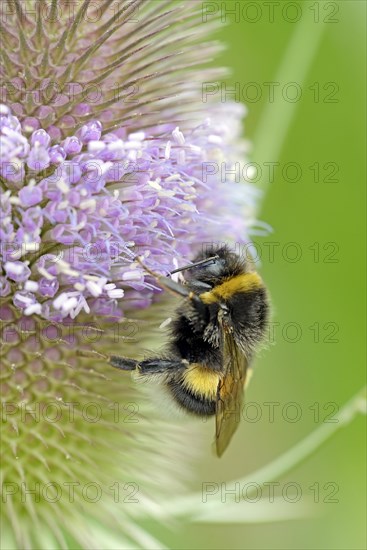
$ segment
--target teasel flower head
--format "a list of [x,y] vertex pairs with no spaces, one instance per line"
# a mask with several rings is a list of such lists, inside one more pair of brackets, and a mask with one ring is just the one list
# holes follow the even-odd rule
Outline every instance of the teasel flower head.
[[230,181],[230,170],[245,159],[246,148],[240,137],[244,108],[234,103],[221,104],[203,100],[202,91],[204,82],[215,82],[225,74],[222,70],[202,68],[221,48],[217,43],[206,41],[213,26],[202,21],[199,3],[146,0],[51,2],[9,0],[3,4],[3,35],[0,122],[1,174],[1,257],[2,401],[3,431],[2,436],[3,542],[5,548],[106,547],[137,545],[151,548],[155,543],[134,521],[138,506],[154,516],[164,484],[177,487],[177,464],[190,461],[184,445],[184,429],[155,419],[143,391],[106,365],[104,353],[133,354],[137,351],[128,344],[131,326],[139,344],[143,337],[143,325],[134,319],[152,317],[160,291],[135,258],[139,254],[152,269],[164,274],[191,258],[203,244],[229,239],[246,243],[254,220],[256,193],[249,183]]

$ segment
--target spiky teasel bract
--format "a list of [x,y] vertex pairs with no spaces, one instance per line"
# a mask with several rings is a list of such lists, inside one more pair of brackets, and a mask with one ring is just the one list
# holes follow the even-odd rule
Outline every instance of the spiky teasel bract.
[[[83,547],[103,547],[105,540],[99,540],[91,525],[103,525],[129,539],[148,546],[138,529],[133,526],[134,506],[144,506],[153,513],[159,488],[177,478],[177,461],[182,462],[182,442],[171,434],[179,429],[154,422],[154,433],[146,419],[149,410],[138,390],[106,367],[100,355],[79,356],[80,347],[102,353],[123,349],[128,317],[151,304],[155,289],[134,259],[137,253],[144,255],[149,266],[163,273],[190,257],[203,243],[230,237],[245,243],[254,212],[254,194],[245,183],[237,184],[222,180],[223,171],[212,169],[226,163],[226,174],[244,152],[239,137],[243,109],[238,104],[216,104],[202,101],[202,84],[220,78],[224,72],[201,67],[219,51],[216,42],[202,42],[212,29],[202,21],[200,2],[178,3],[164,0],[51,2],[9,0],[3,4],[3,34],[0,126],[1,132],[1,289],[3,454],[3,534],[5,547],[46,548],[72,545],[74,540]],[[142,323],[138,325],[137,342],[143,341]],[[137,486],[136,504],[130,496]]]

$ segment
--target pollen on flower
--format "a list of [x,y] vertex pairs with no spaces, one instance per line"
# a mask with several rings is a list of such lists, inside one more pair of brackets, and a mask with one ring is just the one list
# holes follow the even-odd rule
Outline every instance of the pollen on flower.
[[171,147],[172,145],[170,139],[167,143],[167,144],[165,148],[165,158],[167,161],[170,157],[171,153]]

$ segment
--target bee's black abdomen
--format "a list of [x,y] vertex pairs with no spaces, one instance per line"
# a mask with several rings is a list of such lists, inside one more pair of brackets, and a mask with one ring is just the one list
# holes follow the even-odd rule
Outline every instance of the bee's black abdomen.
[[216,401],[206,399],[195,395],[178,380],[172,379],[167,382],[167,386],[171,392],[175,400],[182,408],[191,413],[201,416],[210,416],[215,414],[216,408]]

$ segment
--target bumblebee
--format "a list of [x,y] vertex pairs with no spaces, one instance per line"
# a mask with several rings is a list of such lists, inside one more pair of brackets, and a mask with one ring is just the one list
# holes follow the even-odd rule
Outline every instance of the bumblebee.
[[256,347],[263,338],[266,329],[269,311],[267,291],[261,279],[248,260],[241,258],[226,246],[209,248],[194,259],[192,264],[172,271],[171,275],[178,272],[187,272],[182,284],[170,278],[156,274],[142,264],[146,271],[152,275],[161,287],[183,297],[183,301],[176,311],[175,317],[171,323],[171,339],[163,355],[139,361],[118,356],[110,356],[109,361],[112,366],[122,370],[135,371],[142,377],[152,377],[163,383],[178,405],[187,412],[203,417],[215,415],[216,419],[215,447],[217,455],[221,456],[227,447],[239,423],[243,400],[244,386],[249,377],[249,368]]

